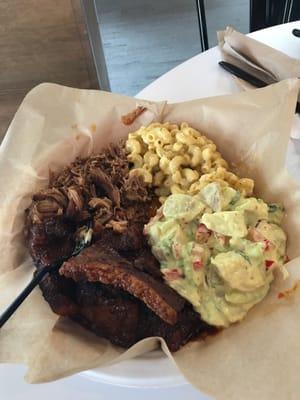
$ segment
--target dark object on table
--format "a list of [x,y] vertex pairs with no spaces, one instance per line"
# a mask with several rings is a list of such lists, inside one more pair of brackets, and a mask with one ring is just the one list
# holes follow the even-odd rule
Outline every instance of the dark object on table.
[[[224,61],[220,61],[219,64],[221,67],[235,76],[245,81],[258,88],[261,88],[269,85],[267,83],[260,79],[254,76],[238,67],[233,64]],[[295,111],[296,113],[300,113],[300,103],[298,102],[297,101]]]
[[293,29],[292,34],[293,32],[293,35],[300,38],[300,29]]

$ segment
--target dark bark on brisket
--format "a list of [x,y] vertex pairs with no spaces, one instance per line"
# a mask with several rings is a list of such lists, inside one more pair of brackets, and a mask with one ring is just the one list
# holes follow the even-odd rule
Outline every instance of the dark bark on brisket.
[[137,335],[139,320],[139,304],[134,298],[107,286],[95,283],[77,283],[76,298],[80,312],[72,316],[72,318],[97,334],[108,339],[114,344],[125,347],[129,347],[137,341]]
[[144,272],[152,276],[156,279],[159,280],[163,280],[163,276],[160,269],[160,265],[156,258],[154,256],[149,248],[150,247],[145,247],[138,253],[137,253],[133,259],[133,263],[135,268]]
[[151,336],[159,336],[164,338],[171,351],[176,351],[190,339],[202,333],[213,331],[213,329],[200,320],[199,315],[187,304],[178,314],[178,321],[174,326],[163,321],[149,309],[139,300],[124,291],[100,283],[80,282],[76,283],[70,279],[60,277],[56,271],[42,281],[40,285],[44,296],[54,312],[60,315],[69,317],[100,336],[108,339],[114,344],[127,348],[142,339]]
[[82,281],[99,282],[116,287],[128,292],[142,301],[161,318],[170,324],[176,324],[178,317],[178,312],[183,308],[185,301],[174,291],[162,282],[156,280],[151,276],[143,272],[136,269],[132,264],[122,257],[115,251],[102,242],[98,242],[82,251],[79,255],[72,257],[62,265],[59,273],[76,281]]
[[107,245],[112,248],[118,252],[135,252],[140,249],[147,245],[146,240],[143,234],[143,224],[137,223],[131,223],[127,228],[121,235],[118,233],[110,229],[103,230],[99,236],[102,243]]
[[66,220],[61,216],[45,218],[43,223],[33,224],[27,226],[26,234],[29,251],[33,259],[36,264],[49,265],[54,263],[63,258],[70,257],[73,251],[75,243],[73,237],[75,229],[73,224]]
[[71,316],[76,314],[80,311],[77,305],[75,297],[76,285],[72,279],[68,279],[60,276],[57,271],[53,271],[45,276],[40,284],[43,296],[50,306],[53,312],[59,315],[64,316]]

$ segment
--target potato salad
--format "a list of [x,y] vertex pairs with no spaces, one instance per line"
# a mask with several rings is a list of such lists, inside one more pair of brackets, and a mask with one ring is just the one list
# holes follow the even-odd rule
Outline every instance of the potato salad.
[[283,215],[283,208],[277,204],[268,204],[258,198],[246,197],[233,188],[210,182],[197,195],[175,194],[169,196],[154,218],[145,227],[145,233],[148,237],[153,253],[160,262],[162,272],[167,283],[192,304],[194,308],[208,324],[220,327],[225,327],[244,318],[249,309],[262,300],[268,292],[276,269],[285,271],[283,266],[286,261],[286,235],[280,225]]

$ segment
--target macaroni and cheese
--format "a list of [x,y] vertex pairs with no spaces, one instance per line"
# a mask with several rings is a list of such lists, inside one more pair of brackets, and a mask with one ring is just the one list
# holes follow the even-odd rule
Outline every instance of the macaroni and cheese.
[[145,182],[155,187],[155,192],[159,197],[161,204],[165,201],[168,195],[182,193],[193,195],[197,194],[203,187],[212,182],[216,182],[223,186],[229,186],[240,191],[243,195],[248,196],[252,195],[254,183],[252,179],[240,178],[229,170],[228,163],[224,160],[213,142],[201,133],[184,122],[179,126],[168,122],[163,124],[159,123],[153,123],[146,127],[142,127],[134,133],[130,133],[126,142],[126,147],[129,161],[134,165],[130,173],[142,176]]

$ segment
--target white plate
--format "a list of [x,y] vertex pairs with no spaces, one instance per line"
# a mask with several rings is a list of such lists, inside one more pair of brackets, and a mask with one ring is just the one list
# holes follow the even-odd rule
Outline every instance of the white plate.
[[85,371],[80,374],[92,380],[114,385],[126,387],[143,388],[164,388],[185,385],[187,382],[175,366],[162,351],[155,350],[137,358],[125,361],[109,366]]

